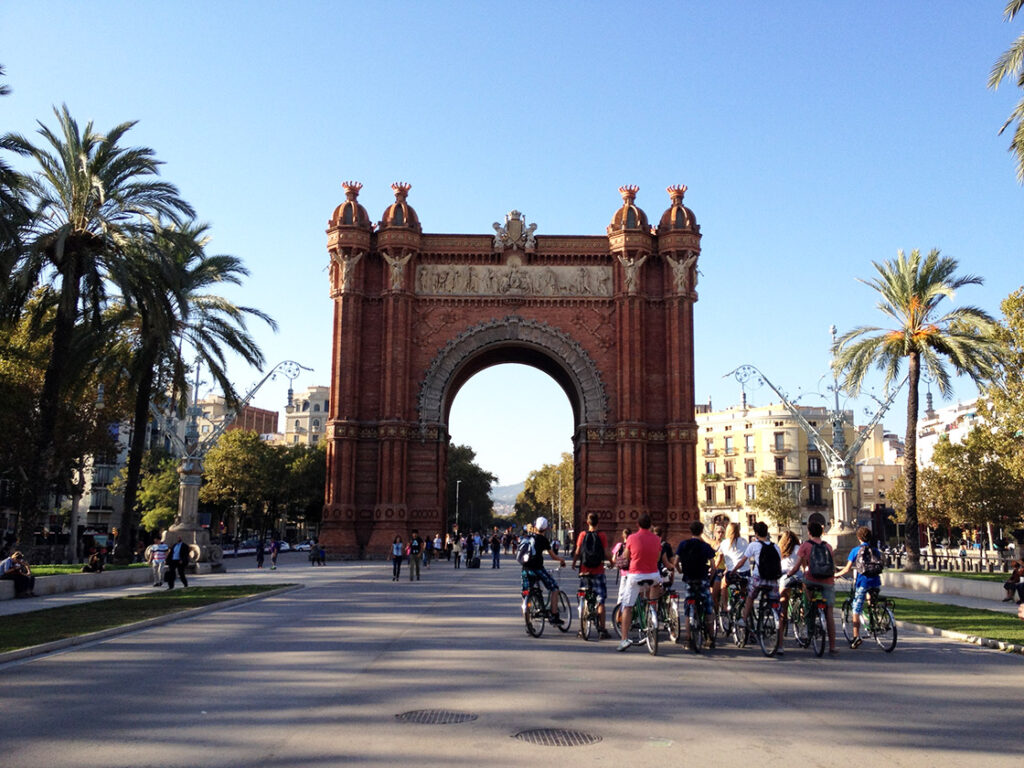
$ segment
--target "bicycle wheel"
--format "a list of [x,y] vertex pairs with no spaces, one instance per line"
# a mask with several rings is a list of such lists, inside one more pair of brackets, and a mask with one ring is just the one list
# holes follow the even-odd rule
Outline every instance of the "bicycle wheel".
[[559,591],[559,600],[558,598],[559,611],[558,615],[563,623],[556,625],[559,630],[564,633],[568,632],[571,626],[572,620],[572,616],[571,605],[565,591]]
[[730,631],[735,646],[741,648],[745,646],[747,639],[747,629],[739,627],[739,621],[742,616],[743,606],[743,601],[736,600],[730,607]]
[[824,609],[818,608],[815,613],[813,626],[811,628],[811,644],[816,656],[820,657],[824,655],[827,633],[827,628]]
[[590,640],[596,621],[596,616],[592,615],[590,603],[586,596],[580,598],[578,610],[580,622],[580,630],[579,635],[585,641]]
[[729,612],[728,605],[724,611],[720,607],[716,607],[715,620],[716,635],[724,639],[730,636],[732,627],[730,611]]
[[686,608],[686,620],[688,637],[687,642],[690,649],[695,653],[699,654],[702,652],[704,641],[704,632],[703,623],[694,604],[688,604]]
[[897,642],[897,629],[892,609],[887,606],[871,607],[871,630],[877,643],[885,652],[890,653],[895,649]]
[[681,626],[680,613],[678,601],[673,600],[670,605],[669,609],[668,628],[668,633],[670,641],[677,644],[681,642]]
[[533,591],[524,599],[523,606],[523,612],[527,633],[534,637],[540,637],[544,631],[546,609],[544,605],[544,599]]
[[649,652],[652,656],[657,654],[659,638],[657,614],[657,604],[648,604],[646,611],[646,644]]
[[789,617],[789,621],[792,626],[794,637],[798,645],[802,648],[808,647],[810,640],[807,622],[802,601],[797,601],[791,605]]
[[620,640],[622,639],[621,622],[621,615],[622,607],[621,603],[617,603],[612,612],[612,623],[615,634]]
[[848,643],[852,643],[853,639],[852,610],[852,601],[848,599],[843,602],[841,609],[843,634]]
[[771,607],[765,607],[761,614],[757,627],[758,637],[759,644],[764,655],[770,657],[775,655],[778,649],[778,611]]

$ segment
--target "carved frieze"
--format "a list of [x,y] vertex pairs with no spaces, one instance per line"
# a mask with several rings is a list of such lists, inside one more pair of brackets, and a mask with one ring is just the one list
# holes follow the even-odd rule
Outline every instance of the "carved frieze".
[[415,290],[418,295],[431,296],[518,296],[583,298],[612,296],[613,275],[611,266],[527,266],[512,263],[496,266],[423,264],[417,266]]

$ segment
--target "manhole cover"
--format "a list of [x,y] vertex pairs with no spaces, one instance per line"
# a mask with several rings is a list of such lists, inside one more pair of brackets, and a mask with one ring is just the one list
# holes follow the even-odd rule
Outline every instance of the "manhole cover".
[[529,743],[545,746],[583,746],[597,743],[601,741],[601,737],[579,731],[560,729],[535,729],[517,732],[513,737]]
[[461,723],[476,720],[478,716],[470,713],[446,710],[426,709],[406,712],[395,716],[399,721],[411,723],[426,724],[448,724]]

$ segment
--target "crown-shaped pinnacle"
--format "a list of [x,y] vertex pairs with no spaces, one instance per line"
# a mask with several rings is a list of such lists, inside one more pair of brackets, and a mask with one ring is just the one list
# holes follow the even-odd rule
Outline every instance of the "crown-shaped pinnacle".
[[637,185],[624,185],[618,188],[624,203],[633,203],[639,188]]
[[673,203],[681,202],[688,188],[686,185],[672,185],[667,187],[667,191]]
[[345,191],[347,200],[355,200],[357,197],[363,185],[357,181],[343,181],[342,186]]
[[396,198],[396,201],[400,202],[405,200],[409,191],[411,188],[411,184],[404,182],[394,182],[391,186]]

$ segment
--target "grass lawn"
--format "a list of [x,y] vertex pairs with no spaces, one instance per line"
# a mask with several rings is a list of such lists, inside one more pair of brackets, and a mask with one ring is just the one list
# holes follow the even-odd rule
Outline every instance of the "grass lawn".
[[115,627],[211,604],[249,596],[290,585],[282,584],[264,584],[211,587],[192,587],[185,589],[166,590],[140,595],[96,601],[11,615],[4,618],[0,625],[0,652],[10,651]]
[[[32,574],[38,577],[45,576],[69,574],[80,573],[84,564],[42,564],[40,565],[31,565]],[[139,563],[127,565],[116,565],[108,564],[104,566],[104,570],[122,570],[132,568],[150,568],[151,566],[145,563]]]
[[1006,581],[1009,577],[1009,573],[969,573],[953,571],[922,571],[915,572],[921,575],[931,575],[944,577],[986,581],[1002,583]]
[[1017,644],[1024,645],[1024,622],[1012,614],[899,598],[894,598],[895,608],[894,612],[897,619],[923,625]]

